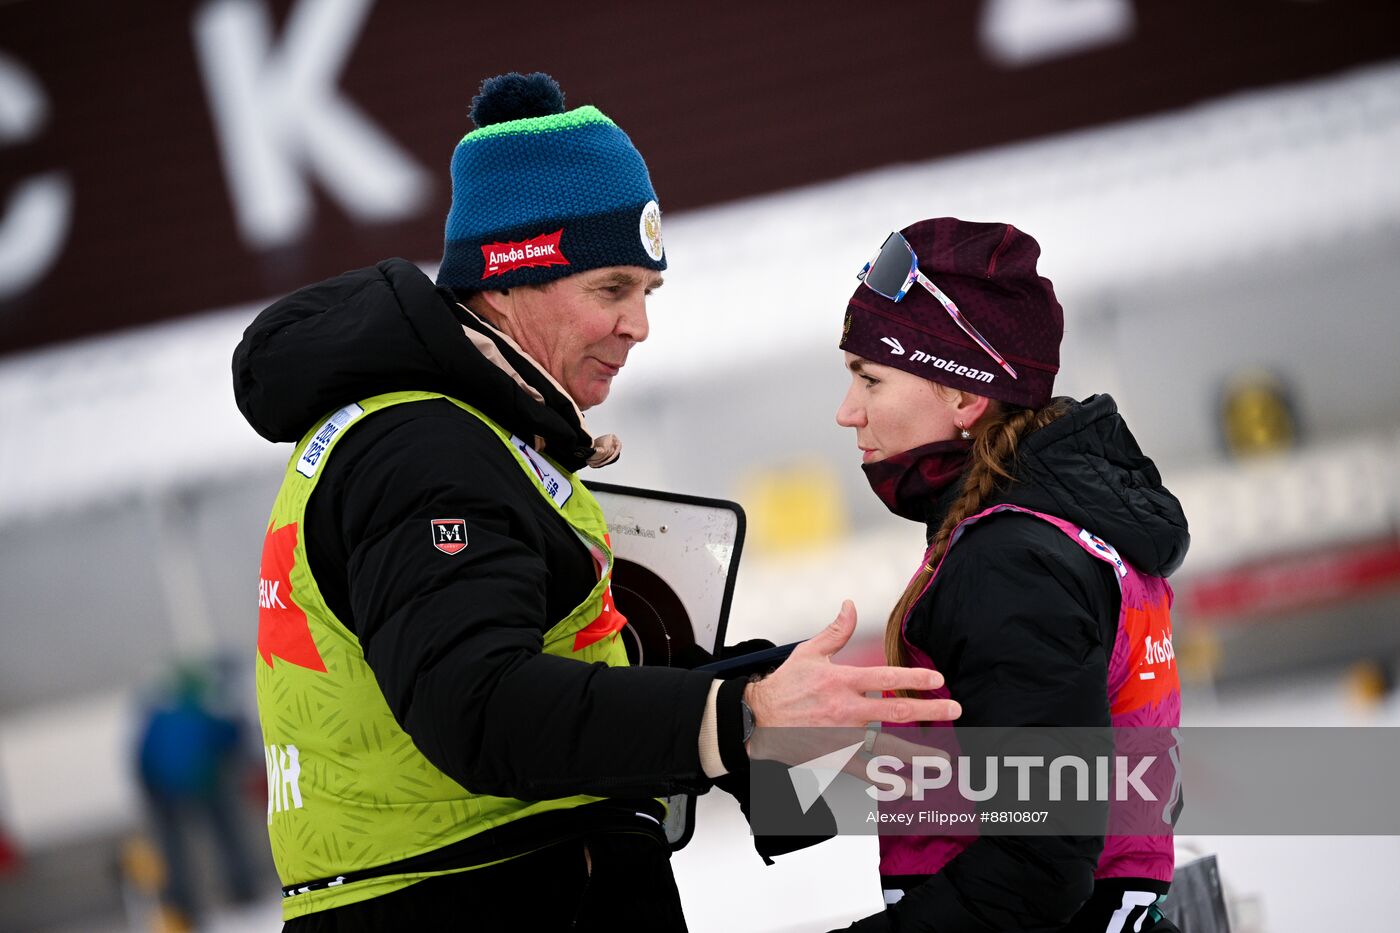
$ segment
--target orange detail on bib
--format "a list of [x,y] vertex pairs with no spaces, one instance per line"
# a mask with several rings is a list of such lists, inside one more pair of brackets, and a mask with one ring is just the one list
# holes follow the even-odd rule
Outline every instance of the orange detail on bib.
[[1172,644],[1172,631],[1167,600],[1162,601],[1145,609],[1124,606],[1123,615],[1129,646],[1127,679],[1115,697],[1112,708],[1113,715],[1159,704],[1179,689],[1179,677]]
[[572,650],[577,652],[618,632],[627,624],[627,618],[615,607],[610,585],[602,595],[602,610],[596,619],[576,634]]
[[293,601],[290,574],[294,565],[298,528],[296,522],[274,529],[269,528],[265,541],[260,570],[258,648],[259,655],[272,668],[274,655],[288,663],[308,669],[323,672],[327,670],[310,631],[306,613]]

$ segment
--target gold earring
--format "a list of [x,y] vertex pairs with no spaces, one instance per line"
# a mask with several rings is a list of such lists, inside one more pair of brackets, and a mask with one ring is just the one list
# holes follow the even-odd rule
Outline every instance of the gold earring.
[[960,430],[960,438],[963,440],[969,440],[973,437],[962,422],[958,422],[956,425]]

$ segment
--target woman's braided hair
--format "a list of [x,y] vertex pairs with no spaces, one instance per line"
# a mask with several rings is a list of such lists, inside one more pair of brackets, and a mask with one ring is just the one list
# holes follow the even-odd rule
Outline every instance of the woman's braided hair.
[[903,636],[903,621],[924,591],[947,550],[949,539],[958,524],[978,511],[993,491],[1012,480],[1018,445],[1024,437],[1061,417],[1070,407],[1067,399],[1056,399],[1038,409],[1004,407],[1001,403],[992,400],[981,420],[970,430],[974,437],[969,457],[970,465],[964,477],[961,491],[934,536],[924,564],[906,588],[889,616],[885,636],[886,664],[909,667],[910,660]]

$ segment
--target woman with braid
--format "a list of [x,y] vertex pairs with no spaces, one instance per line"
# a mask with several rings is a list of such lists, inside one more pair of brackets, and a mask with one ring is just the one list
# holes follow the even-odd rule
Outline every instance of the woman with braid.
[[[1179,723],[1179,680],[1171,651],[1170,590],[1164,578],[1183,561],[1189,540],[1183,512],[1106,394],[1079,401],[1051,397],[1064,321],[1050,281],[1037,273],[1038,242],[1010,225],[937,218],[892,233],[865,269],[847,309],[841,345],[852,380],[836,420],[854,430],[870,486],[894,514],[926,525],[929,547],[889,620],[885,641],[888,663],[937,669],[963,712],[957,727],[1176,727]],[[1175,931],[1158,909],[1174,872],[1171,836],[983,836],[881,835],[881,876],[887,909],[852,926],[861,931],[1077,931]]]

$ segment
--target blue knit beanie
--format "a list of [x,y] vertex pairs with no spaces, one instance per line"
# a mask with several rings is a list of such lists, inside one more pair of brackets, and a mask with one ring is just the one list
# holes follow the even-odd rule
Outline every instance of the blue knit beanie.
[[589,105],[565,111],[563,93],[552,78],[539,72],[527,76],[514,72],[485,80],[473,104],[471,118],[478,128],[459,141],[451,161],[453,198],[445,229],[445,249],[437,284],[457,289],[484,290],[542,283],[599,267],[629,265],[661,270],[667,267],[661,235],[660,212],[644,160],[623,131],[598,109]]

